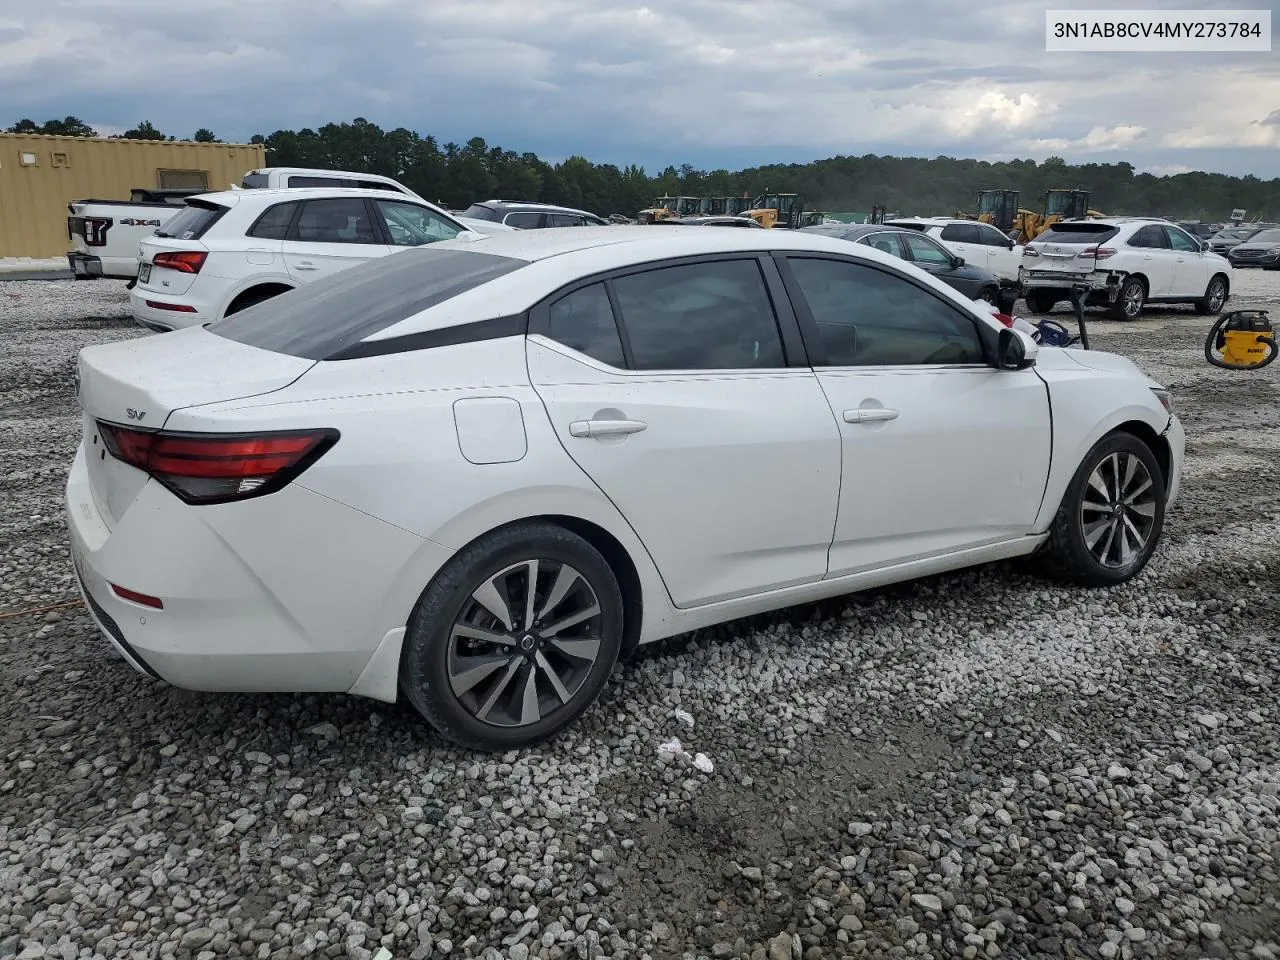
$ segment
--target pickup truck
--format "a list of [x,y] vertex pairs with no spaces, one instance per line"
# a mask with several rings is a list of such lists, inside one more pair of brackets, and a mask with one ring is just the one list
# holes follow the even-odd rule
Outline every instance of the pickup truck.
[[113,278],[135,281],[138,268],[139,243],[184,208],[186,198],[206,191],[195,189],[162,189],[134,188],[128,201],[94,199],[76,200],[68,204],[67,229],[72,248],[67,256],[70,269],[77,279]]

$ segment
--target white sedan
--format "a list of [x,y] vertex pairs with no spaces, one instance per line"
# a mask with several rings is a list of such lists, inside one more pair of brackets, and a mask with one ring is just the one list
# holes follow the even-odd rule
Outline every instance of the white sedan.
[[324,187],[238,190],[207,194],[187,199],[186,207],[140,243],[137,283],[130,293],[132,315],[144,326],[160,332],[208,323],[353,265],[410,247],[466,236],[515,231],[504,225],[458,217],[421,199],[383,190]]
[[740,617],[906,579],[1036,552],[1070,580],[1102,587],[1133,578],[1157,548],[1166,509],[1177,495],[1185,438],[1168,392],[1118,355],[1040,346],[905,261],[840,240],[789,230],[672,230],[614,226],[530,231],[434,244],[366,264],[200,328],[82,349],[77,365],[84,434],[66,485],[66,509],[78,582],[102,631],[135,669],[174,685],[205,691],[342,691],[390,702],[403,695],[446,737],[480,749],[509,749],[553,736],[593,703],[618,657],[650,641]]

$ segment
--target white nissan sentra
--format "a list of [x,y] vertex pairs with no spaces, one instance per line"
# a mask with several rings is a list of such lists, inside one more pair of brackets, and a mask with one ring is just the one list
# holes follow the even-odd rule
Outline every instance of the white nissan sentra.
[[1099,587],[1128,581],[1148,563],[1179,485],[1185,438],[1169,393],[1121,356],[1041,346],[906,262],[863,246],[804,232],[611,227],[520,232],[438,243],[368,262],[201,327],[81,350],[77,372],[84,433],[65,491],[73,556],[84,596],[102,631],[134,668],[167,683],[203,691],[333,691],[393,701],[403,694],[443,736],[480,749],[507,749],[553,736],[592,704],[617,659],[644,643],[737,617],[984,562],[1037,553],[1069,580]]

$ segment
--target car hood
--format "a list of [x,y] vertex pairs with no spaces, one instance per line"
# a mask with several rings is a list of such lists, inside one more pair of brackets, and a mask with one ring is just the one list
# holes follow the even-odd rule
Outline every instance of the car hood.
[[1280,250],[1280,242],[1241,242],[1234,247],[1236,251],[1254,250],[1268,252]]
[[1121,355],[1101,351],[1078,349],[1062,349],[1060,353],[1078,365],[1090,369],[1132,377],[1151,386],[1162,386],[1146,374],[1130,359]]

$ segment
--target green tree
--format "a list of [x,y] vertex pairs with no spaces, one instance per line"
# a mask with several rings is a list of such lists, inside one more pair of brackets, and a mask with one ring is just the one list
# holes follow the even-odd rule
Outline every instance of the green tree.
[[201,127],[194,132],[193,139],[196,142],[213,143],[219,143],[223,142],[208,128]]
[[119,139],[152,140],[161,141],[172,138],[168,138],[149,121],[144,121],[114,138]]

